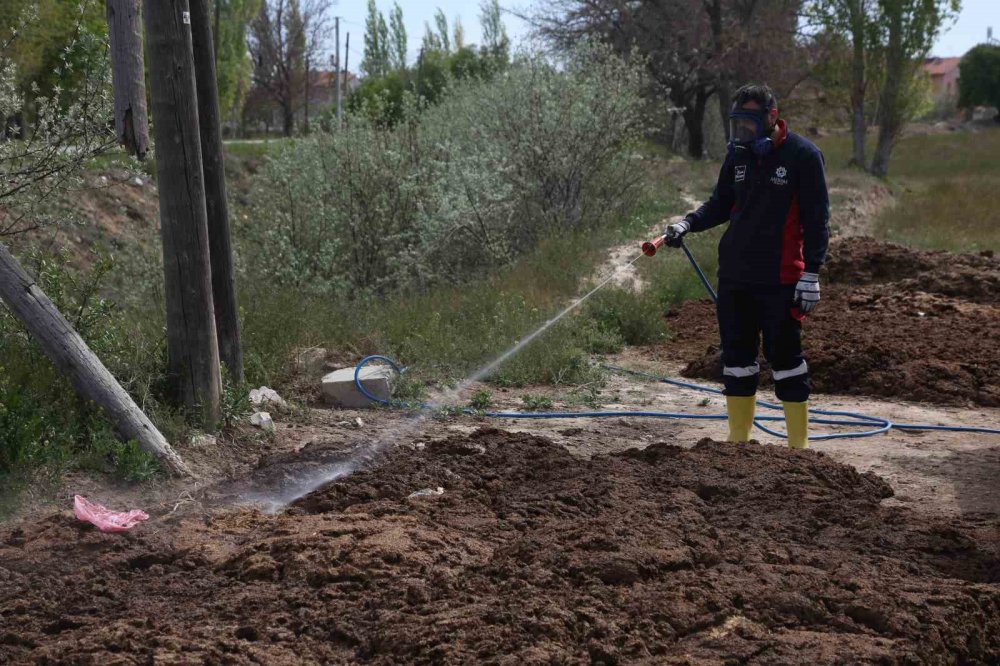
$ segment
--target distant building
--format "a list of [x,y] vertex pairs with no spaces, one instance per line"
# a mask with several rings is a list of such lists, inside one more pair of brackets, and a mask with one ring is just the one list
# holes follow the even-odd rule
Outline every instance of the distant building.
[[950,97],[957,98],[959,90],[958,86],[959,78],[959,65],[962,57],[949,57],[945,58],[929,57],[925,61],[922,67],[924,72],[931,78],[932,93],[935,98]]

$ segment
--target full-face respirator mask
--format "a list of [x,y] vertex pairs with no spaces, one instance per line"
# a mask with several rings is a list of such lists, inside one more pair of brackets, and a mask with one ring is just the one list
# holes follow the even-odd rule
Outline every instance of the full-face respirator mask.
[[750,150],[759,157],[765,155],[771,150],[773,145],[768,124],[769,108],[753,109],[747,109],[735,106],[729,116],[730,141],[727,147],[730,154],[734,155],[737,150]]

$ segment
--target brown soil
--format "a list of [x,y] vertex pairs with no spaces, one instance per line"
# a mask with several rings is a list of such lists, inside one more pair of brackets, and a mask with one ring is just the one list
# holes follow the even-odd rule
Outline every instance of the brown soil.
[[[620,663],[996,663],[1000,658],[1000,522],[986,517],[935,519],[909,509],[879,505],[893,491],[880,478],[834,462],[822,454],[756,445],[727,445],[705,440],[688,450],[666,444],[585,460],[543,438],[491,429],[431,442],[418,450],[398,448],[378,469],[358,473],[300,500],[286,514],[269,517],[247,509],[155,517],[132,533],[106,536],[62,513],[0,533],[0,660],[22,663]],[[414,489],[444,486],[442,496],[407,499]]]
[[[804,341],[815,391],[826,393],[873,395],[956,405],[1000,406],[1000,260],[991,253],[965,254],[919,251],[867,238],[851,238],[832,244],[830,260],[824,270],[823,300],[818,310],[804,322]],[[660,351],[660,355],[689,361],[684,373],[688,377],[721,379],[721,364],[714,308],[709,301],[689,301],[667,313],[668,324],[678,337]],[[765,371],[764,385],[771,380]]]

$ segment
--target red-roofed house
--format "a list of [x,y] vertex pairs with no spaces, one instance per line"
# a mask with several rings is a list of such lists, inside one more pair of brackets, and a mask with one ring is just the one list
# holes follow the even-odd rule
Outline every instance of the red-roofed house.
[[930,57],[925,59],[923,69],[931,79],[932,90],[935,97],[950,96],[958,97],[959,66],[961,57],[950,57],[944,58]]

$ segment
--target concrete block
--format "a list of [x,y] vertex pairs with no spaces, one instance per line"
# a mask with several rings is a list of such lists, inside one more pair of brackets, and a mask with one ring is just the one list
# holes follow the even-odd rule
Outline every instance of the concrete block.
[[[324,398],[328,403],[345,408],[361,408],[370,407],[375,404],[358,391],[354,381],[355,367],[350,367],[334,371],[324,376],[322,380],[322,389]],[[362,368],[359,379],[366,390],[373,395],[385,400],[389,399],[391,395],[392,383],[395,378],[395,373],[390,367],[369,365]]]

